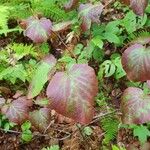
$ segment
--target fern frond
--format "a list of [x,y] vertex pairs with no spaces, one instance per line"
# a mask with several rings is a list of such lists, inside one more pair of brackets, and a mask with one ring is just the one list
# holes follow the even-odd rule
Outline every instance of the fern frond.
[[113,116],[107,116],[109,117],[102,118],[101,122],[102,128],[105,132],[105,136],[104,137],[106,138],[104,139],[106,143],[108,143],[113,140],[114,140],[117,134],[118,130],[119,121]]
[[18,61],[24,57],[30,55],[31,57],[35,57],[37,56],[37,52],[35,51],[35,47],[32,46],[34,45],[30,45],[19,43],[13,43],[8,45],[0,51],[0,60],[5,62],[9,64],[16,64],[17,62]]
[[25,44],[21,43],[14,43],[8,47],[11,48],[14,52],[17,58],[20,59],[24,57],[24,56],[31,55],[32,57],[36,57],[37,55],[36,51],[35,50],[35,46],[34,48],[32,44],[30,45]]
[[9,17],[10,11],[12,8],[7,6],[0,5],[0,29],[6,29],[4,30],[8,29],[8,25],[7,25]]
[[[40,0],[42,1],[37,0],[33,0],[31,1],[32,7],[32,8],[35,12],[39,12],[43,14],[45,16],[53,20],[54,21],[59,21],[64,20],[67,16],[66,11],[65,13],[64,9],[62,9],[60,5],[62,4],[62,2],[61,0],[58,4],[58,0]],[[64,4],[64,1],[63,2]]]
[[29,3],[20,3],[22,4],[15,5],[13,6],[13,10],[11,12],[11,18],[12,18],[19,19],[17,18],[21,19],[25,19],[31,16],[32,15],[33,15],[31,11]]
[[21,32],[22,30],[22,29],[15,27],[17,28],[9,29],[1,29],[0,31],[0,35],[4,34],[5,35],[6,35],[11,32]]
[[150,36],[150,32],[145,30],[140,31],[135,33],[130,34],[128,38],[128,40],[129,42],[134,40],[138,38],[139,37],[145,37]]

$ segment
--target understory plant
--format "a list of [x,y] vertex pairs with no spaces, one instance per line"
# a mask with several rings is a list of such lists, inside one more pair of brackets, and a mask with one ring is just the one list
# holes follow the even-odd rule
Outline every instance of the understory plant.
[[[0,102],[1,113],[7,117],[12,122],[18,124],[25,123],[21,126],[22,132],[22,140],[28,142],[32,139],[31,124],[38,130],[44,133],[49,125],[51,118],[51,109],[62,115],[69,118],[78,123],[85,124],[89,124],[92,120],[95,114],[94,105],[94,101],[100,89],[98,82],[102,83],[106,78],[111,77],[118,80],[126,76],[130,81],[137,82],[147,82],[146,84],[150,87],[150,49],[149,45],[150,39],[150,33],[136,37],[132,37],[137,30],[141,30],[147,23],[148,17],[144,12],[148,4],[148,0],[123,0],[122,2],[129,4],[133,11],[129,10],[123,18],[106,23],[99,23],[104,9],[110,4],[98,1],[91,3],[87,3],[76,0],[65,1],[65,3],[59,0],[51,0],[42,1],[40,6],[37,6],[38,0],[30,0],[21,4],[24,5],[18,8],[15,2],[10,7],[11,2],[6,3],[4,7],[0,1],[0,16],[2,20],[0,24],[0,35],[3,36],[18,31],[28,40],[27,44],[16,43],[14,42],[9,44],[0,50],[0,80],[7,82],[16,88],[20,87],[22,91],[14,90],[16,94],[12,96],[8,97],[1,93]],[[142,124],[150,121],[149,112],[150,114],[150,97],[148,92],[138,87],[129,87],[123,91],[121,101],[122,123],[127,124]],[[101,120],[103,130],[110,133],[104,136],[106,144],[117,135],[118,123],[118,119],[109,117]],[[115,53],[108,59],[104,61],[104,55],[105,43],[109,43],[122,52]],[[70,46],[72,41],[78,41],[82,35],[86,36],[84,38],[90,37],[86,44],[76,42],[73,47]],[[21,9],[28,10],[26,17],[18,18],[16,6],[22,13]],[[12,29],[9,29],[8,20],[17,19],[18,25]],[[90,65],[91,59],[99,64],[97,73]],[[88,135],[92,134],[90,128],[84,128],[84,133]],[[66,40],[62,39],[61,34],[65,34],[65,32],[70,32],[66,36]],[[138,126],[134,132],[135,136],[139,136],[139,130]],[[57,44],[65,48],[63,49],[54,49]],[[60,56],[56,57],[52,54],[56,54],[60,51]],[[142,130],[145,132],[145,128],[141,125]],[[48,8],[48,3],[53,9]],[[9,88],[7,93],[12,93]],[[114,145],[112,149],[118,149]],[[126,42],[130,39],[133,39],[128,43]],[[125,44],[124,49],[120,48]],[[108,130],[113,126],[113,130]],[[127,27],[132,24],[132,27]],[[110,125],[113,120],[113,125]],[[98,77],[96,76],[98,71]]]

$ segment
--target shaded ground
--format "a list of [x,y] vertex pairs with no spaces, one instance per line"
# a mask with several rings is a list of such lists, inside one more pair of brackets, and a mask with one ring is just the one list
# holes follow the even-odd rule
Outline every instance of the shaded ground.
[[[82,131],[83,127],[77,126],[69,120],[55,113],[50,126],[46,132],[42,134],[38,133],[33,129],[35,135],[33,139],[30,143],[26,144],[20,141],[21,134],[19,130],[19,127],[15,130],[16,132],[11,131],[7,133],[1,130],[0,133],[0,150],[40,150],[44,147],[50,146],[54,144],[58,144],[62,150],[100,150],[111,150],[111,147],[107,146],[107,149],[102,148],[102,141],[105,135],[105,133],[102,129],[100,125],[99,121],[101,117],[109,114],[105,108],[95,108],[98,116],[94,118],[94,119],[90,126],[93,130],[93,133],[89,136],[84,136]],[[120,99],[122,92],[126,87],[123,80],[118,83],[114,86],[114,79],[105,80],[105,83],[102,88],[108,94],[111,100],[110,103],[111,107],[116,108],[115,114],[119,114],[119,119],[120,117],[120,113],[119,109],[120,105]],[[135,137],[134,139],[131,131],[123,129],[119,131],[117,139],[113,141],[114,145],[116,143],[121,146],[125,146],[129,150],[150,150],[150,143],[147,142],[143,147],[140,147],[140,144]],[[16,42],[21,43],[30,43],[30,41],[22,36],[21,35],[9,34],[6,38],[4,37],[0,38],[0,49],[10,43],[12,39]],[[105,17],[101,21],[106,22],[112,20],[112,18],[118,18],[118,19],[123,17],[123,13],[118,11],[111,8],[104,12]],[[106,53],[109,57],[114,51],[109,50],[112,45],[106,43],[105,47]],[[57,43],[53,43],[53,48],[57,50],[58,49],[64,49],[61,44],[56,48]],[[98,69],[97,67],[98,65],[91,61],[90,64],[95,69],[96,73]],[[61,51],[57,51],[53,54],[58,58],[61,54]],[[4,90],[8,97],[14,94],[10,93],[5,88]],[[83,44],[85,39],[81,39]],[[2,85],[6,83],[1,83]],[[76,40],[74,44],[77,42]],[[11,22],[10,25],[11,27]],[[62,38],[63,40],[63,35]]]

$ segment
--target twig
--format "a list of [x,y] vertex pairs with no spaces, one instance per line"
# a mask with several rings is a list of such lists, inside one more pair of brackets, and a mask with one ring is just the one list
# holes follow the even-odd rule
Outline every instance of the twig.
[[82,132],[82,129],[77,123],[76,126],[80,132],[81,135],[84,140],[85,138],[85,137]]
[[43,133],[45,134],[48,129],[49,129],[52,124],[52,122],[50,122],[46,129],[45,129]]
[[87,126],[96,122],[102,117],[115,113],[117,110],[114,111],[110,112],[108,112],[103,114],[99,114],[93,118],[93,119],[88,125],[84,125]]
[[86,137],[84,136],[83,131],[83,127],[80,127],[77,123],[76,126],[78,129],[84,141],[85,143],[86,141],[87,146],[89,146],[92,150],[92,148]]
[[[46,137],[50,137],[48,138],[54,139],[60,141],[61,141],[70,137],[71,135],[71,133],[67,132],[65,132],[67,135],[61,138],[54,137],[49,135],[50,134],[44,134],[36,133],[32,133],[33,136]],[[4,129],[0,128],[1,131],[12,133],[18,134],[22,134],[22,132],[13,130],[7,130],[7,131]],[[57,130],[61,132],[62,132],[62,130]],[[31,133],[26,133],[27,135]],[[63,131],[63,132],[64,132],[65,131]]]
[[69,50],[67,46],[64,42],[60,36],[60,35],[53,31],[52,31],[59,39],[66,48],[66,49],[71,55],[73,57],[76,59],[77,59],[76,55],[70,50]]

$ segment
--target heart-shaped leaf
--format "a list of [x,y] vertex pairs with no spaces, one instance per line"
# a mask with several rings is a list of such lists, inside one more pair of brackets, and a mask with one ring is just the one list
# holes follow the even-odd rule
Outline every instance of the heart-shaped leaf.
[[59,113],[67,117],[69,117],[80,123],[88,123],[92,120],[94,112],[93,105],[95,95],[96,96],[98,89],[98,84],[94,70],[86,64],[75,64],[70,67],[66,72],[57,72],[53,77],[48,86],[47,91],[47,95],[49,99],[50,97],[50,104],[51,108],[55,110]]
[[130,87],[126,89],[123,94],[121,104],[122,115],[122,119],[123,123],[128,124],[142,124],[150,121],[150,95],[146,95],[141,89],[133,87]]
[[121,0],[128,5],[130,5],[130,6],[137,15],[143,15],[144,13],[144,11],[148,4],[148,0]]
[[48,126],[50,122],[51,117],[51,113],[50,109],[46,108],[41,108],[41,109],[33,111],[34,112],[30,112],[30,121],[33,125],[34,126],[40,131],[42,132],[45,131],[45,130]]
[[16,123],[20,124],[21,123],[27,119],[28,117],[29,106],[33,105],[32,104],[32,101],[27,100],[26,97],[22,96],[23,97],[19,97],[18,99],[11,101],[8,103],[8,102],[4,105],[3,106],[1,109],[2,113],[5,114],[8,119],[13,122]]
[[48,81],[49,77],[49,74],[53,69],[56,64],[56,60],[54,56],[53,55],[49,55],[47,56],[42,60],[37,69],[34,75],[31,83],[29,87],[28,96],[27,95],[28,99],[29,99],[33,98],[38,95],[43,88],[44,84]]
[[126,49],[122,56],[122,61],[123,69],[126,71],[127,75],[128,78],[133,81],[143,81],[150,80],[150,47],[147,48],[140,44],[135,44]]
[[30,17],[26,20],[23,20],[21,24],[20,22],[22,28],[23,26],[24,30],[25,28],[24,35],[28,37],[32,40],[34,41],[32,42],[39,43],[46,42],[51,34],[52,24],[50,20],[45,18],[41,18],[39,19],[35,17]]
[[65,4],[64,8],[65,8],[66,11],[69,11],[77,7],[77,6],[79,2],[79,0],[69,0],[69,2]]
[[91,23],[100,23],[100,20],[99,19],[102,12],[104,6],[100,3],[94,4],[95,5],[88,3],[86,4],[81,4],[79,7],[79,17],[80,17],[82,22],[81,27],[82,30],[85,31],[89,30],[91,26]]

